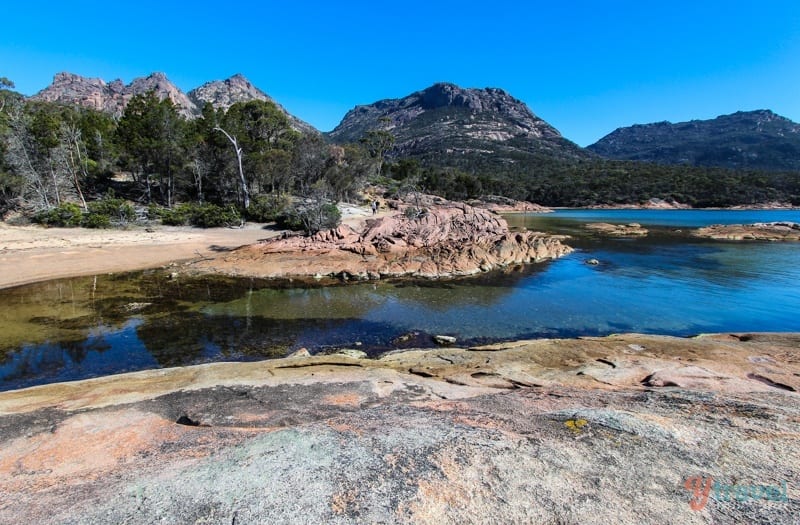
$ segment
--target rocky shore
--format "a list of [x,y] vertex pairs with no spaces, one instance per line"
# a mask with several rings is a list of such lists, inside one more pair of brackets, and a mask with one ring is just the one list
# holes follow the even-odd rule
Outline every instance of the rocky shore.
[[696,237],[720,240],[745,241],[800,241],[800,224],[791,222],[771,222],[767,223],[725,225],[713,225],[695,230],[692,235]]
[[512,265],[532,263],[560,257],[573,251],[570,247],[562,243],[564,236],[529,231],[511,232],[505,220],[491,211],[424,195],[417,208],[408,204],[396,204],[397,212],[381,217],[367,220],[355,227],[346,225],[311,236],[289,235],[239,248],[212,260],[199,261],[188,267],[193,272],[216,273],[267,278],[318,277],[332,277],[363,280],[390,277],[412,277],[437,278],[470,275]]
[[797,482],[800,477],[799,335],[793,334],[726,334],[689,339],[631,334],[599,338],[523,341],[473,348],[451,348],[393,353],[375,361],[339,355],[301,357],[251,363],[224,363],[150,371],[0,393],[0,522],[7,523],[616,523],[794,523],[800,507]]

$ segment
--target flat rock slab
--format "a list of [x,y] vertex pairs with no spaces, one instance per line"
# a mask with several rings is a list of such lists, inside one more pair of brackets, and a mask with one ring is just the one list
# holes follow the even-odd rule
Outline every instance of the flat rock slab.
[[[693,339],[630,335],[576,340],[538,340],[470,349],[449,348],[395,353],[378,360],[331,356],[286,359],[255,363],[226,363],[137,373],[0,393],[0,523],[519,523],[795,523],[800,507],[797,482],[800,477],[800,405],[796,391],[768,384],[761,377],[790,388],[799,377],[798,335],[786,334],[711,335]],[[693,511],[688,481],[699,476],[717,486]],[[774,488],[775,492],[746,492],[756,486]],[[685,380],[688,386],[668,386]],[[740,491],[719,490],[729,485]]]
[[638,223],[622,224],[598,223],[588,223],[584,227],[593,232],[604,235],[616,237],[633,236],[645,236],[650,232]]
[[773,222],[769,223],[742,224],[730,225],[714,225],[695,230],[692,235],[697,237],[721,240],[744,241],[800,241],[800,224],[791,222]]

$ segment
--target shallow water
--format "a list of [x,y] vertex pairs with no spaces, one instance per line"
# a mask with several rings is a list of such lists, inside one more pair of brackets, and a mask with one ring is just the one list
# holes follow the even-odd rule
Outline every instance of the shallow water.
[[[682,230],[710,224],[800,220],[800,211],[737,211],[563,210],[547,215],[517,215],[509,217],[511,226],[573,234],[574,254],[555,261],[455,281],[375,282],[324,287],[288,287],[267,281],[221,278],[171,280],[161,271],[60,280],[0,291],[0,390],[143,369],[225,360],[250,360],[277,357],[303,346],[315,353],[341,347],[357,347],[373,354],[400,347],[432,345],[431,334],[449,334],[468,344],[516,338],[597,335],[629,331],[683,335],[723,331],[800,331],[800,246],[794,243],[733,243],[689,239]],[[639,239],[610,239],[587,234],[581,224],[600,221],[619,223],[637,222],[652,228],[650,236]],[[584,262],[593,257],[601,263],[592,267]]]

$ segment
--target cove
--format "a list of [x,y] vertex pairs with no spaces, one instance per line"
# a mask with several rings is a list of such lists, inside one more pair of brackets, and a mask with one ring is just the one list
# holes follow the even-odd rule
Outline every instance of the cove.
[[[591,336],[622,332],[654,333],[685,336],[708,332],[800,331],[800,245],[788,243],[737,243],[691,239],[685,231],[705,225],[777,221],[800,221],[800,212],[787,210],[763,211],[696,210],[561,210],[545,215],[512,215],[506,218],[513,227],[572,234],[568,244],[578,249],[563,259],[481,275],[473,278],[444,281],[384,281],[323,286],[295,286],[291,283],[222,277],[170,279],[164,270],[61,280],[0,290],[0,390],[138,370],[209,362],[276,358],[303,346],[315,353],[346,347],[362,349],[372,355],[399,348],[432,346],[432,334],[454,335],[462,345],[526,338]],[[615,239],[589,234],[582,226],[588,222],[641,223],[652,230],[648,237]],[[592,257],[601,263],[593,267],[584,262]]]

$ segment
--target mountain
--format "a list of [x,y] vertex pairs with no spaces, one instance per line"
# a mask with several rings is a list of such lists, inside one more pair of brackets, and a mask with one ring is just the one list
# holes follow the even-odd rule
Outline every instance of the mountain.
[[757,110],[720,116],[714,119],[677,123],[663,122],[619,128],[587,148],[591,151],[609,159],[646,161],[662,164],[681,164],[738,169],[787,170],[795,171],[800,170],[800,125],[769,110]]
[[563,138],[557,130],[532,112],[526,105],[503,90],[495,88],[467,89],[448,83],[439,83],[403,98],[381,100],[369,105],[358,106],[348,112],[340,123],[328,136],[332,141],[340,143],[357,141],[369,130],[384,130],[393,134],[396,140],[390,155],[418,157],[440,165],[464,165],[463,158],[480,158],[491,163],[512,163],[529,160],[532,155],[571,159],[590,156],[573,143]]
[[32,97],[32,99],[65,104],[75,104],[120,116],[129,100],[135,95],[154,90],[160,99],[169,98],[178,108],[180,113],[187,118],[192,118],[197,114],[197,109],[194,103],[162,73],[153,73],[146,77],[137,78],[127,86],[119,79],[110,83],[98,78],[88,78],[66,72],[55,74],[52,84]]
[[274,103],[281,111],[289,117],[292,127],[297,130],[304,133],[319,133],[316,129],[311,125],[292,115],[273,99],[255,86],[241,74],[237,74],[227,79],[208,82],[188,92],[188,97],[199,110],[209,101],[215,108],[227,110],[230,106],[237,102],[246,102],[252,100],[260,100]]
[[[121,116],[127,103],[134,95],[154,91],[161,100],[168,98],[177,106],[180,114],[187,118],[196,118],[201,112],[202,105],[210,101],[214,107],[226,109],[236,102],[246,102],[254,99],[276,102],[239,73],[224,81],[209,82],[185,94],[167,78],[165,74],[157,72],[145,77],[135,78],[128,86],[118,79],[108,83],[98,78],[89,78],[66,72],[55,74],[52,84],[30,98],[32,99],[65,104],[74,104]],[[277,107],[286,114],[295,129],[305,133],[318,133],[312,126],[293,116],[280,105],[276,103]]]

